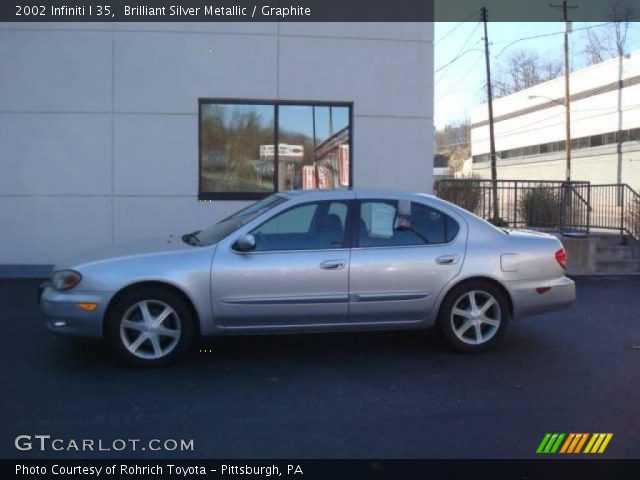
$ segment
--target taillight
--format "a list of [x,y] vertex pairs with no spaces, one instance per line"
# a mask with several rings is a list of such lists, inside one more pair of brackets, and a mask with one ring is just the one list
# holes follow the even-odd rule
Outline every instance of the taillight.
[[567,254],[564,248],[562,248],[555,252],[555,258],[556,260],[560,265],[563,269],[566,269]]

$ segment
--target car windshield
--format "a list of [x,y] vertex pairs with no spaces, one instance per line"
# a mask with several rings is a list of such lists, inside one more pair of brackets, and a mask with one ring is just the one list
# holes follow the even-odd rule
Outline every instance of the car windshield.
[[264,199],[254,203],[236,212],[230,216],[225,218],[216,224],[203,230],[183,235],[183,240],[187,243],[199,246],[205,246],[215,244],[242,226],[269,210],[286,201],[285,197],[275,194]]

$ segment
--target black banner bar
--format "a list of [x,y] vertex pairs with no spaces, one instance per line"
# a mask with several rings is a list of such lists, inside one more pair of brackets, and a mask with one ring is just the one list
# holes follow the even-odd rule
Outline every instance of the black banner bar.
[[[0,4],[0,22],[237,22],[308,22],[426,22],[437,21],[444,22],[479,21],[481,7],[487,7],[489,21],[496,22],[506,21],[517,22],[562,21],[562,14],[557,8],[551,8],[547,0],[306,0],[185,0],[172,2],[165,0],[3,0]],[[610,22],[613,16],[611,0],[580,0],[575,3],[578,8],[572,9],[570,20],[577,22]],[[615,0],[617,12],[630,12],[625,20],[640,21],[640,11],[633,0]]]
[[598,479],[635,480],[640,477],[640,460],[611,460],[542,459],[538,460],[188,460],[161,461],[155,460],[94,460],[0,460],[0,479],[15,478],[98,479],[125,479],[158,478],[168,479],[189,478],[228,479],[237,478],[268,479],[272,477],[285,479],[324,480],[333,478],[383,480],[400,478],[404,480],[489,478],[493,480],[506,479],[548,480],[557,479]]
[[53,0],[6,0],[0,3],[0,21],[31,22],[59,22],[63,21],[102,22],[266,22],[293,21],[297,22],[354,21],[362,22],[411,21],[428,22],[434,19],[434,0],[395,0],[389,3],[366,0],[183,0],[172,2],[165,0],[71,0],[67,1]]

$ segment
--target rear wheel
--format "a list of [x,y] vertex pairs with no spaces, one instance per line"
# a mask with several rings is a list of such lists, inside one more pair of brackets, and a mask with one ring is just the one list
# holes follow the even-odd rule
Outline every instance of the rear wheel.
[[505,331],[510,319],[510,313],[507,299],[501,289],[486,281],[471,281],[455,287],[446,297],[439,312],[438,326],[450,346],[456,350],[466,352],[477,352],[487,350],[499,341]]
[[188,306],[180,296],[171,291],[158,288],[143,288],[125,294],[119,298],[110,310],[106,326],[107,337],[113,349],[120,358],[131,364],[139,366],[157,366],[169,364],[187,351],[194,337],[194,319]]

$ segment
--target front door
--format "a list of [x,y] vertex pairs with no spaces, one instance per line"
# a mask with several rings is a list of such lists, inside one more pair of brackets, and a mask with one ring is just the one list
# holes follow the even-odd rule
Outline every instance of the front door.
[[376,198],[360,200],[357,238],[351,254],[350,277],[350,322],[403,323],[419,322],[427,318],[440,291],[460,270],[465,254],[466,228],[462,219],[455,220],[452,216],[422,203]]
[[347,217],[349,206],[349,200],[332,200],[311,202],[297,205],[278,213],[251,231],[256,241],[256,248],[249,252],[238,252],[230,245],[220,245],[215,255],[212,270],[212,284],[214,315],[217,323],[226,328],[267,328],[308,325],[312,326],[346,322],[348,312],[348,284],[350,253],[348,246]]

